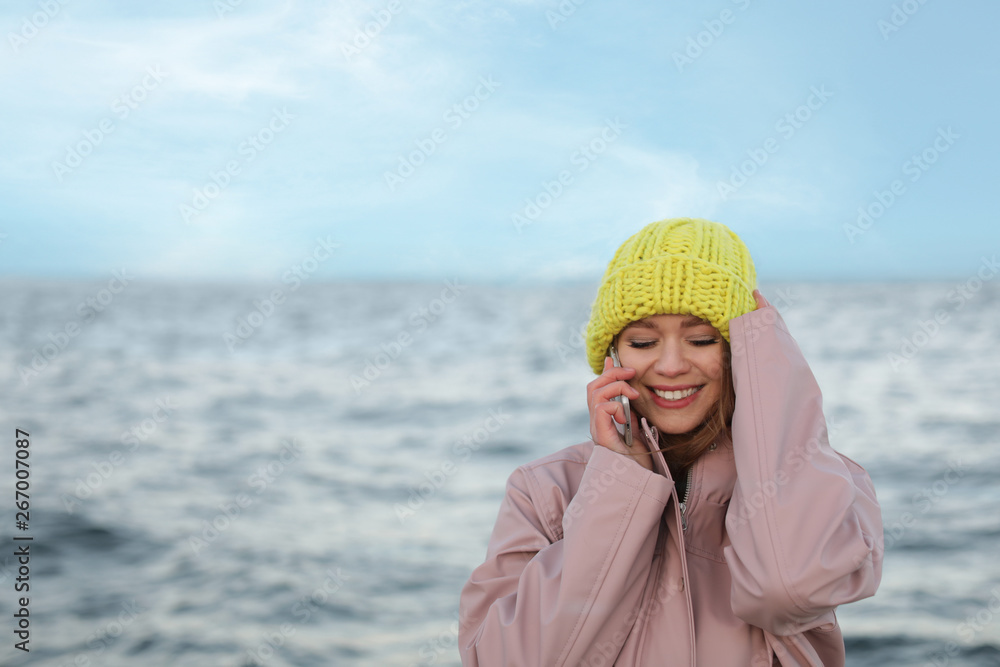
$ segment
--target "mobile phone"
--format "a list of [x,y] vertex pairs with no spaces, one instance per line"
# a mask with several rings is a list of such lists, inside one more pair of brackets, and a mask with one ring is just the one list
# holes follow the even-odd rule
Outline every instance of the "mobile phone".
[[[630,403],[628,397],[624,395],[620,395],[614,399],[618,401],[623,405],[625,414],[624,434],[623,435],[626,446],[631,447],[633,443],[632,435],[631,418]],[[610,347],[610,355],[615,367],[622,367],[620,361],[615,345],[613,343]],[[620,426],[616,421],[616,429]],[[622,434],[621,429],[618,433]]]

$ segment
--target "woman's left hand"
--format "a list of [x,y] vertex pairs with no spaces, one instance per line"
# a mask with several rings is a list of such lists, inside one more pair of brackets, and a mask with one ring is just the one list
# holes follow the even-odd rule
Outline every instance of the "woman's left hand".
[[755,311],[771,305],[764,297],[761,293],[759,289],[753,289],[753,295],[756,302],[756,306]]

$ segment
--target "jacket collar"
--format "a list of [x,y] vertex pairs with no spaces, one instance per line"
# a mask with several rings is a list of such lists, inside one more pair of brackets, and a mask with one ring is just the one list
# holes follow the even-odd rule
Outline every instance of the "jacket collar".
[[[736,479],[736,472],[732,441],[728,433],[722,433],[716,442],[714,449],[709,449],[696,461],[691,470],[688,510],[693,510],[702,498],[718,504],[724,504],[731,498]],[[658,473],[672,479],[663,454],[659,450],[658,434],[655,426],[649,424],[645,417],[641,417],[641,430],[644,441],[654,457],[654,467]]]

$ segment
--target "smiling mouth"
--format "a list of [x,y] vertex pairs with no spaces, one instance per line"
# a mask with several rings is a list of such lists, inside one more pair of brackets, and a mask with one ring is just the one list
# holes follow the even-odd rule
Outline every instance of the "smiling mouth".
[[687,389],[671,391],[666,391],[655,389],[651,389],[657,396],[665,400],[677,401],[688,397],[694,394],[701,389],[704,385],[693,387]]

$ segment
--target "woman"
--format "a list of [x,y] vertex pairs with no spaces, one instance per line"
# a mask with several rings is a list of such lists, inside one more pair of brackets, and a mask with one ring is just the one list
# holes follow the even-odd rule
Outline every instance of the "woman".
[[[708,667],[790,665],[843,666],[845,645],[834,613],[836,606],[873,595],[881,577],[882,522],[871,481],[862,467],[829,447],[819,388],[779,313],[754,289],[757,277],[747,248],[727,226],[699,219],[674,219],[652,223],[623,243],[610,263],[593,306],[586,336],[588,359],[598,377],[588,385],[591,439],[517,468],[510,477],[484,563],[475,569],[461,594],[459,643],[464,666],[695,665]],[[618,433],[626,418],[620,396],[629,398],[634,436],[631,448]],[[620,355],[621,368],[608,357],[613,346]]]

